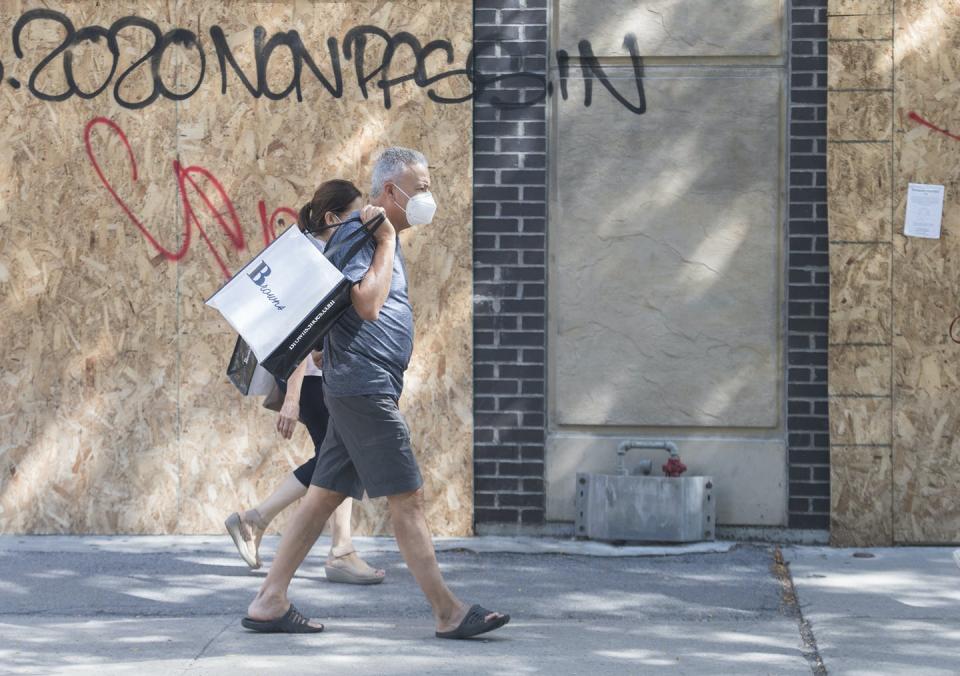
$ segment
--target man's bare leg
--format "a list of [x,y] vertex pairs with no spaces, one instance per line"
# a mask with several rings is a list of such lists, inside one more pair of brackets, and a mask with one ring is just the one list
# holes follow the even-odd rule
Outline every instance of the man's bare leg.
[[[435,552],[423,509],[423,490],[416,491],[387,497],[398,547],[407,565],[431,605],[439,632],[450,631],[456,628],[463,620],[469,609],[445,584],[437,562]],[[484,617],[488,621],[502,615],[495,612]]]
[[252,619],[266,621],[283,616],[289,608],[290,604],[287,598],[287,591],[292,578],[321,533],[326,521],[346,496],[326,489],[311,485],[296,511],[284,530],[277,553],[266,578],[259,592],[248,608],[247,616]]

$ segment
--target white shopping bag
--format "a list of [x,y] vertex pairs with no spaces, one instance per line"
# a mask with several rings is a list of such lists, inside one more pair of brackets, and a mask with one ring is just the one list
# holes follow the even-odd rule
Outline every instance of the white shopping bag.
[[[301,361],[322,339],[336,320],[350,307],[350,281],[293,225],[252,260],[205,303],[218,310],[247,344],[262,367],[279,378],[286,379]],[[344,260],[348,261],[367,243],[384,219],[379,215],[334,248],[352,244]]]

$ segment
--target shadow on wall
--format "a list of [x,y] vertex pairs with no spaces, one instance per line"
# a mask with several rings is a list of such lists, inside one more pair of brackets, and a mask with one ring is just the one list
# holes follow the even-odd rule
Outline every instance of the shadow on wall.
[[[595,82],[591,108],[556,107],[554,202],[551,212],[551,347],[556,367],[554,389],[559,424],[719,427],[777,427],[780,417],[780,366],[784,129],[782,124],[785,69],[724,67],[711,58],[710,66],[646,66],[643,84],[648,110],[642,115],[626,114]],[[659,16],[665,34],[653,56],[724,53],[711,42],[688,35],[673,38],[667,29],[695,8],[680,4]],[[765,44],[771,37],[769,17],[759,16],[737,27],[737,45]],[[629,66],[605,65],[613,85],[636,102]],[[587,88],[575,66],[571,66],[570,96],[577,101]],[[618,16],[607,17],[602,31],[623,31]],[[651,55],[640,42],[640,54]]]

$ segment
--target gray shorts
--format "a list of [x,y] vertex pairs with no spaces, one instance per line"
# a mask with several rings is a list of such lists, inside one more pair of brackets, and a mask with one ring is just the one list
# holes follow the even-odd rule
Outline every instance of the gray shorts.
[[375,395],[336,397],[325,391],[324,397],[330,416],[326,435],[320,448],[311,484],[358,499],[362,498],[364,490],[372,498],[410,492],[422,487],[422,478],[410,444],[409,429],[393,398],[385,395]]

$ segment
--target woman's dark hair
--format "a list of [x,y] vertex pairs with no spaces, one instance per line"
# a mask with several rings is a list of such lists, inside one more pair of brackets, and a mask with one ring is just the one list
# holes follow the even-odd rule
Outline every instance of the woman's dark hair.
[[325,218],[328,212],[340,213],[347,209],[353,201],[362,196],[361,193],[351,181],[342,179],[335,179],[326,181],[319,185],[311,200],[299,210],[298,225],[303,232],[318,232],[328,227]]

